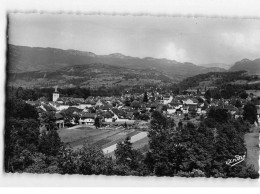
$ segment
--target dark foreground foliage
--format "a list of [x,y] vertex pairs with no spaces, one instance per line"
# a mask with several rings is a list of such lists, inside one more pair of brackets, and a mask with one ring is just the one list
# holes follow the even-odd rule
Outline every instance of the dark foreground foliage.
[[[234,120],[221,110],[217,111],[211,111],[206,119],[202,118],[199,125],[195,125],[191,123],[175,125],[172,119],[166,117],[158,111],[153,112],[151,123],[151,127],[148,132],[149,142],[149,151],[144,154],[133,148],[129,138],[122,142],[117,144],[117,148],[115,152],[115,158],[105,156],[100,148],[88,144],[88,142],[80,149],[74,150],[67,145],[62,143],[56,131],[52,114],[42,114],[39,118],[35,109],[18,98],[13,98],[6,101],[6,106],[13,108],[6,113],[6,122],[4,139],[5,141],[5,149],[4,156],[6,172],[52,173],[94,175],[119,175],[124,176],[128,175],[143,176],[172,176],[195,177],[222,177],[259,178],[259,173],[255,172],[252,166],[247,166],[245,161],[242,162],[232,167],[226,164],[226,160],[234,158],[237,154],[243,156],[246,152],[246,148],[244,142],[244,134],[248,132],[249,126],[248,122],[243,120]],[[48,124],[47,131],[39,131],[40,124],[45,122]],[[252,109],[248,106],[248,113]],[[245,117],[249,122],[250,118]]]

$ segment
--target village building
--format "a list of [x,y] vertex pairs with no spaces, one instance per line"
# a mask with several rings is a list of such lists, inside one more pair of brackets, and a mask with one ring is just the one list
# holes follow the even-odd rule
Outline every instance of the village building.
[[164,96],[163,99],[163,104],[165,105],[171,103],[173,99],[173,96]]
[[55,87],[55,90],[53,94],[53,102],[56,102],[58,100],[59,96],[59,94],[57,90],[57,87]]
[[57,126],[59,129],[64,128],[64,120],[63,116],[59,113],[56,113],[55,116],[56,121],[55,122]]
[[83,113],[79,120],[79,124],[94,125],[96,114],[94,113]]

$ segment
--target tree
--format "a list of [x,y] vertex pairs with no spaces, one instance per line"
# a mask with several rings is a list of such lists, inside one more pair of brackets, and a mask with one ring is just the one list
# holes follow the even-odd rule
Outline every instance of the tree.
[[244,111],[243,116],[244,120],[247,120],[252,124],[257,121],[257,111],[256,106],[252,103],[247,103],[244,107]]
[[93,146],[92,146],[85,144],[82,149],[79,150],[80,159],[79,160],[79,173],[82,174],[86,175],[97,174],[95,175],[102,174],[111,174],[112,172],[112,165],[111,161],[107,160],[104,155],[102,150],[100,148]]
[[240,98],[245,99],[248,97],[248,94],[244,91],[239,94]]
[[75,151],[71,148],[67,146],[62,146],[59,153],[58,158],[58,167],[60,170],[61,174],[75,174],[80,172],[78,170],[79,166],[79,152],[77,151]]
[[138,120],[140,119],[140,113],[138,111],[134,111],[133,114],[135,119]]
[[56,156],[59,152],[60,149],[62,145],[62,143],[58,134],[56,130],[52,130],[42,133],[40,137],[39,138],[39,151],[47,155],[49,155]]
[[163,105],[161,109],[161,111],[167,111],[167,106],[165,105]]
[[182,129],[183,125],[182,121],[180,120],[178,123],[178,128],[181,129]]
[[190,113],[193,118],[195,118],[197,113],[195,109],[192,109]]
[[148,121],[150,118],[148,114],[141,114],[140,117],[141,120]]
[[26,119],[20,120],[13,118],[8,119],[5,127],[5,132],[4,136],[5,144],[4,156],[5,166],[5,172],[16,172],[22,170],[32,163],[31,157],[32,153],[36,152],[38,148],[39,125],[39,123],[33,119]]
[[7,99],[6,104],[6,116],[9,118],[14,117],[12,118],[23,119],[28,118],[37,120],[38,119],[38,115],[37,111],[35,107],[28,104],[23,101],[22,99],[13,98],[11,99]]
[[57,157],[53,157],[47,156],[41,153],[39,153],[37,152],[31,156],[33,163],[24,169],[24,172],[29,173],[48,173],[52,174],[56,173],[60,173],[60,170],[57,165],[58,165],[57,161]]
[[131,103],[131,107],[135,108],[136,109],[140,108],[140,102],[139,102],[136,100],[135,100]]
[[124,174],[133,173],[137,175],[142,171],[146,168],[142,165],[143,163],[143,158],[142,153],[132,148],[132,144],[130,141],[130,137],[128,137],[123,141],[125,142],[120,142],[117,144],[117,148],[115,151],[116,160],[116,164],[122,167],[123,166],[124,166],[128,169],[127,172],[122,173]]
[[242,104],[240,100],[236,100],[235,105],[235,107],[239,108],[242,107]]
[[[238,124],[232,123],[236,121],[227,120],[230,121],[225,123],[220,122],[215,124],[216,130],[208,127],[203,121],[198,127],[190,123],[188,123],[182,127],[182,130],[170,130],[171,127],[167,126],[167,120],[161,115],[156,113],[151,122],[151,128],[149,131],[149,136],[150,140],[149,143],[150,151],[147,153],[145,161],[151,172],[159,176],[173,176],[177,175],[182,176],[195,176],[194,171],[195,172],[199,172],[196,176],[204,176],[208,177],[213,176],[220,177],[228,177],[226,176],[236,177],[240,176],[239,171],[246,166],[244,162],[231,168],[225,164],[225,161],[237,155],[243,155],[246,149],[243,140],[243,133],[244,129],[241,128],[242,123]],[[243,176],[249,176],[249,174],[243,174]],[[250,176],[254,176],[252,172]]]
[[235,173],[234,172],[238,169],[239,169],[243,166],[245,166],[245,163],[241,163],[231,168],[225,163],[228,159],[234,158],[236,154],[237,155],[243,156],[246,152],[246,148],[244,144],[244,140],[243,133],[241,133],[239,129],[236,129],[232,123],[218,123],[216,127],[217,129],[214,146],[215,148],[213,152],[212,153],[213,158],[212,159],[212,166],[211,175],[214,176],[219,173],[224,175],[224,177],[229,176],[236,177]]
[[125,106],[131,106],[131,101],[128,99],[126,99],[125,102]]
[[53,130],[57,130],[57,127],[55,121],[56,121],[55,114],[56,113],[50,112],[45,112],[41,113],[40,117],[40,121],[41,125],[44,125],[47,129],[49,131]]
[[156,175],[161,176],[172,176],[175,172],[175,165],[172,156],[173,156],[171,152],[174,146],[174,141],[170,138],[172,138],[174,133],[175,133],[173,120],[169,118],[169,119],[164,116],[159,112],[158,111],[154,111],[152,115],[151,125],[151,129],[148,131],[149,143],[150,151],[147,153],[145,161],[146,164],[150,170],[152,172]]
[[64,118],[64,121],[65,125],[70,126],[71,124],[72,119],[73,121],[73,116],[74,116],[72,112],[70,111],[63,111],[65,112],[61,112],[61,114]]
[[24,92],[22,87],[19,87],[16,92],[16,96],[17,98],[21,98],[22,99],[23,98],[23,94]]
[[208,118],[212,118],[216,120],[218,122],[227,122],[230,117],[230,114],[229,114],[227,109],[223,109],[219,108],[218,109],[212,108],[209,110],[208,117]]
[[100,127],[100,118],[98,117],[96,117],[94,123],[95,127],[98,128]]
[[212,98],[212,95],[210,90],[207,90],[204,95],[204,96],[207,100],[211,100],[209,99]]
[[148,97],[147,92],[144,93],[143,102],[148,102]]

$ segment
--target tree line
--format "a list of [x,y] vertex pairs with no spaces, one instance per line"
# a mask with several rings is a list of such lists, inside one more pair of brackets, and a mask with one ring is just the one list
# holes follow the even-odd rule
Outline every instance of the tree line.
[[[90,96],[119,96],[121,95],[124,88],[120,87],[115,87],[111,88],[101,87],[97,89],[93,89],[78,87],[73,87],[69,88],[58,88],[58,91],[61,97],[65,97],[82,98],[86,99]],[[52,96],[55,90],[54,88],[26,88],[18,87],[20,88],[12,87],[7,87],[7,95],[11,96],[15,96],[20,99],[25,100],[37,100],[41,98],[44,98],[45,100],[52,101]]]

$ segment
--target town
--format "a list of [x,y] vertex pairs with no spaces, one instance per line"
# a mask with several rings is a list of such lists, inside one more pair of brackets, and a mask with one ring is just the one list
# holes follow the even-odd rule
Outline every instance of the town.
[[[83,146],[84,140],[89,139],[95,136],[91,141],[94,144],[102,147],[105,154],[113,155],[117,143],[124,140],[127,136],[134,137],[139,135],[143,135],[132,143],[135,149],[140,149],[145,153],[148,149],[148,143],[147,132],[150,126],[153,111],[158,111],[167,117],[173,118],[176,126],[190,122],[198,125],[202,119],[206,117],[211,108],[218,109],[225,109],[235,119],[243,118],[243,107],[249,102],[254,100],[257,108],[257,115],[258,123],[260,123],[260,100],[256,91],[248,90],[248,94],[246,98],[218,99],[205,99],[205,91],[193,89],[189,89],[182,92],[184,94],[175,95],[172,93],[160,94],[157,92],[150,92],[129,94],[125,94],[121,96],[99,97],[90,96],[86,98],[61,97],[56,86],[52,97],[52,101],[48,101],[40,99],[35,101],[27,100],[26,103],[36,107],[39,115],[45,112],[49,112],[54,113],[56,125],[62,140],[67,143],[70,143],[75,149]],[[41,132],[46,132],[46,128],[43,123],[40,129]],[[77,135],[81,132],[81,136]],[[74,133],[76,137],[73,137]]]

